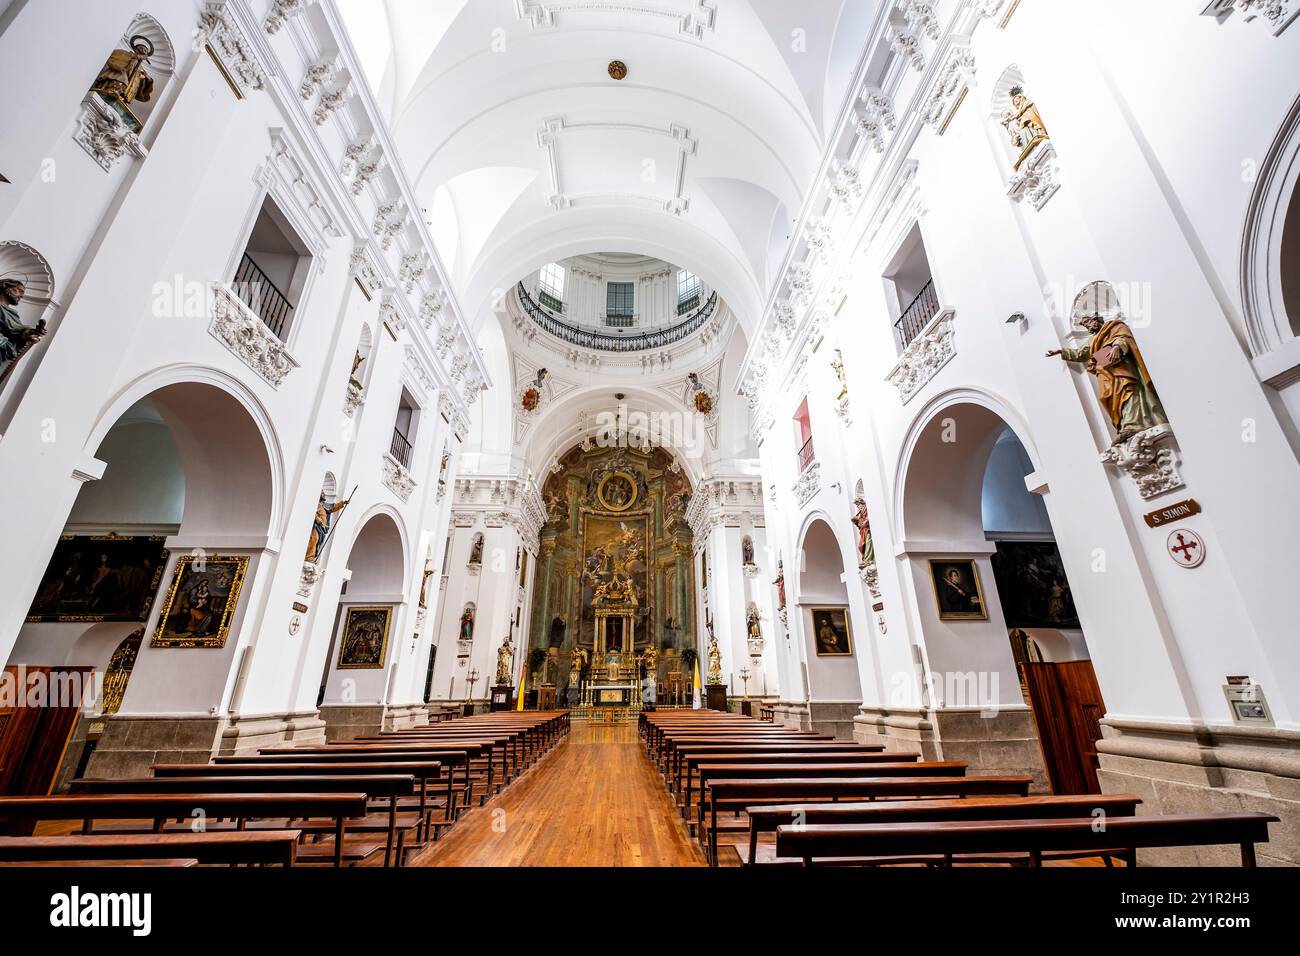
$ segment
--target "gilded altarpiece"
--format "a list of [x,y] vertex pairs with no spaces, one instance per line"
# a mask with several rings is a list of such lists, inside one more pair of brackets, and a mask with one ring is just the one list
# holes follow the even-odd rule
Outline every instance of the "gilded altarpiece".
[[691,491],[685,474],[667,451],[629,448],[574,448],[563,455],[542,488],[549,518],[542,531],[530,647],[548,649],[558,666],[552,672],[561,695],[568,686],[573,661],[581,661],[584,676],[605,668],[610,651],[626,666],[634,665],[651,645],[658,651],[655,680],[663,688],[684,681],[680,651],[695,646],[691,534],[684,515]]

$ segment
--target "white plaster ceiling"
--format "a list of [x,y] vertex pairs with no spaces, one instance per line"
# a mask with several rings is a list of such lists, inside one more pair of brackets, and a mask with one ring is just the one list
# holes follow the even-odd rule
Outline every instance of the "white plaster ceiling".
[[[774,259],[779,258],[824,149],[824,130],[841,103],[879,3],[872,0],[408,0],[338,0],[373,87],[387,111],[402,161],[414,180],[467,315],[486,320],[492,295],[548,261],[595,251],[637,253],[683,264],[719,291],[748,331],[759,317]],[[628,78],[614,82],[605,70],[612,58],[628,64]]]

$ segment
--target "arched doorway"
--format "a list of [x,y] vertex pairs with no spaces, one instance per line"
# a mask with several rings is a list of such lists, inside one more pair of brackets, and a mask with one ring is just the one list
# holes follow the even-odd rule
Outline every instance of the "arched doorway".
[[404,537],[395,517],[386,510],[377,510],[364,519],[348,553],[344,584],[340,593],[330,647],[321,681],[320,714],[326,724],[326,739],[344,739],[385,730],[387,695],[390,679],[400,649],[406,560]]
[[[927,670],[926,691],[935,722],[940,751],[948,759],[969,759],[973,769],[1040,774],[1059,793],[1097,792],[1095,742],[1104,710],[1073,601],[1068,577],[1042,496],[1030,488],[1043,489],[1033,458],[1010,414],[996,400],[974,393],[938,401],[911,444],[901,488],[902,540],[906,541]],[[979,714],[976,735],[967,716]]]
[[9,659],[16,662],[59,662],[103,671],[124,636],[143,627],[143,639],[116,715],[103,722],[103,733],[88,769],[97,774],[120,775],[147,770],[158,751],[172,751],[181,725],[196,757],[210,753],[219,736],[246,616],[256,604],[257,570],[266,559],[275,498],[272,463],[260,425],[244,399],[213,382],[181,381],[122,397],[105,415],[86,450],[106,465],[101,479],[83,485],[31,601],[26,620]]
[[828,522],[819,516],[807,524],[800,545],[801,559],[795,592],[795,600],[799,621],[797,633],[802,635],[802,677],[808,709],[807,724],[809,729],[847,739],[853,738],[853,718],[857,715],[862,699],[857,661],[859,654],[858,641],[869,639],[854,618],[845,581],[846,563],[845,550]]

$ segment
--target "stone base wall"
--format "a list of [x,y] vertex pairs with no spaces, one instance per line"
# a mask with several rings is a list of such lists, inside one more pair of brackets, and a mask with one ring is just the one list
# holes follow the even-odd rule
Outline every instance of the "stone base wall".
[[[1282,822],[1270,825],[1270,841],[1256,846],[1258,865],[1300,865],[1300,731],[1246,728],[1229,725],[1184,725],[1103,719],[1103,738],[1098,744],[1100,766],[1098,776],[1104,793],[1135,793],[1143,799],[1138,813],[1200,813],[1234,811],[1254,811],[1275,814]],[[1146,865],[1177,866],[1239,866],[1240,858],[1237,846],[1154,849],[1139,851],[1139,863]]]
[[1048,794],[1050,790],[1032,712],[1027,708],[1006,707],[988,712],[971,708],[951,708],[935,710],[879,708],[863,706],[853,721],[853,739],[868,745],[883,745],[887,751],[920,753],[922,761],[965,760],[970,774],[1030,774],[1033,778],[1031,792]]
[[803,730],[810,730],[810,721],[808,705],[801,702],[779,701],[774,705],[773,724],[779,726],[792,727]]
[[861,708],[858,702],[824,702],[810,701],[807,706],[808,710],[807,729],[817,733],[829,734],[838,739],[851,741],[854,737],[855,717]]
[[86,774],[92,777],[150,776],[154,763],[206,763],[215,755],[252,754],[262,747],[283,743],[316,743],[325,741],[325,725],[315,711],[295,714],[232,716],[195,715],[191,716],[118,715],[108,718],[103,733],[88,763]]

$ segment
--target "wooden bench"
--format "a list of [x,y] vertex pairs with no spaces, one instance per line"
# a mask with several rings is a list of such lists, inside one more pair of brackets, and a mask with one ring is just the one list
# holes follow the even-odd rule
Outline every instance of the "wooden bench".
[[154,766],[154,779],[182,777],[287,777],[307,775],[364,776],[379,774],[409,775],[417,782],[418,798],[396,797],[398,811],[417,811],[420,818],[414,843],[407,843],[407,850],[422,848],[433,823],[432,814],[436,808],[449,806],[455,795],[448,792],[446,803],[440,804],[429,796],[428,785],[439,780],[442,764],[436,761],[306,762],[253,761],[248,762],[215,764],[162,764]]
[[[180,794],[78,794],[55,796],[0,797],[0,821],[8,821],[25,831],[13,835],[29,835],[35,823],[42,820],[81,820],[84,833],[92,833],[95,821],[150,820],[155,833],[161,834],[167,820],[191,820],[201,813],[205,820],[232,819],[242,831],[246,820],[330,818],[334,820],[333,864],[337,867],[344,863],[348,819],[366,816],[367,798],[365,792],[313,793],[219,793],[200,791]],[[382,844],[353,845],[351,856],[358,862],[382,849]]]
[[777,855],[799,857],[807,867],[819,858],[910,856],[921,854],[940,854],[950,866],[952,858],[963,854],[1028,853],[1031,866],[1041,866],[1043,854],[1049,851],[1099,851],[1119,846],[1137,848],[1239,844],[1243,868],[1256,866],[1255,843],[1268,842],[1268,824],[1280,819],[1265,813],[1224,813],[1204,815],[1161,815],[1109,819],[1102,830],[1094,817],[1036,820],[988,820],[848,825],[779,826],[776,839]]
[[[349,831],[353,833],[382,832],[386,834],[384,866],[392,866],[395,852],[400,865],[405,830],[417,828],[421,821],[419,814],[399,815],[398,798],[414,795],[415,781],[412,775],[371,773],[367,775],[323,775],[211,776],[207,775],[124,778],[80,778],[72,781],[70,787],[73,793],[159,794],[204,792],[213,793],[311,793],[364,792],[369,799],[385,801],[388,810],[378,820],[369,815],[349,821]],[[305,824],[302,829],[318,832],[326,828]]]
[[[961,799],[875,801],[862,803],[805,803],[753,806],[746,808],[749,824],[746,854],[736,847],[743,865],[754,865],[758,860],[761,838],[776,831],[781,825],[862,824],[885,822],[912,822],[949,820],[1066,818],[1101,813],[1105,818],[1133,816],[1142,800],[1134,794],[1014,797],[972,797]],[[799,858],[781,858],[774,855],[767,863],[801,864]],[[1104,854],[1108,865],[1113,854]]]
[[720,809],[745,809],[751,804],[881,799],[992,796],[1027,796],[1032,779],[1029,775],[929,777],[921,776],[734,779],[710,780],[708,795],[708,827],[701,826],[700,837],[711,866],[717,866],[718,813]]
[[[806,753],[815,756],[842,754],[883,754],[883,747],[858,744],[850,742],[818,740],[814,741],[782,740],[783,741],[738,742],[707,744],[682,744],[673,748],[671,762],[663,770],[670,789],[680,793],[684,763],[688,757],[698,755],[717,755],[721,756],[753,754],[758,755],[770,753],[776,755]],[[900,753],[899,760],[908,760],[910,755]]]
[[62,836],[0,837],[0,863],[63,861],[67,865],[81,865],[82,860],[111,861],[157,858],[192,858],[201,864],[294,866],[301,829],[232,832],[136,834],[78,834]]
[[681,768],[671,789],[681,794],[685,786],[686,808],[690,805],[692,783],[697,776],[699,764],[743,766],[754,764],[780,764],[790,766],[809,766],[839,764],[856,764],[871,765],[905,763],[916,764],[921,756],[915,753],[858,752],[851,750],[834,749],[799,751],[743,749],[739,752],[719,753],[710,748],[679,751]]

